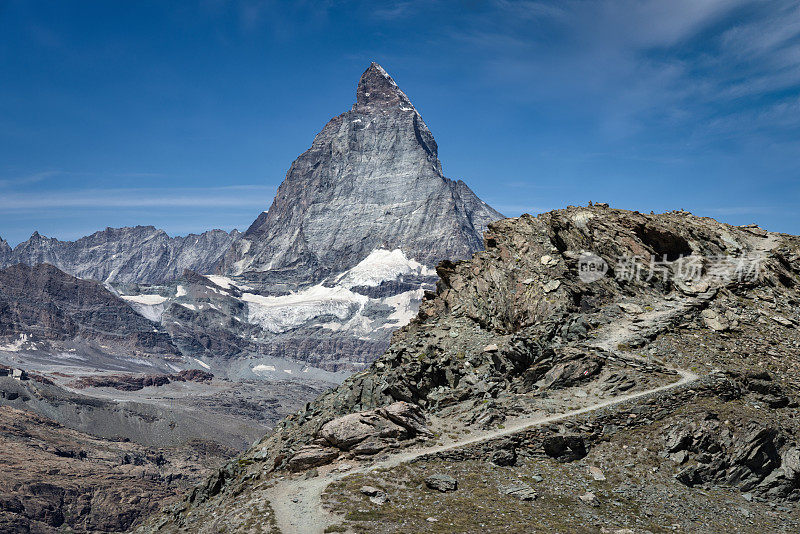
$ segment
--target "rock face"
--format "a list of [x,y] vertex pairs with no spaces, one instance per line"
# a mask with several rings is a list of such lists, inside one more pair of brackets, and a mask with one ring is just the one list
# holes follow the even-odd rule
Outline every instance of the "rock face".
[[41,236],[37,231],[26,241],[16,246],[12,252],[5,241],[0,242],[0,267],[20,263],[35,265],[46,262],[76,277],[104,282],[137,283],[157,283],[178,278],[186,268],[206,274],[214,271],[216,263],[239,236],[238,231],[211,230],[198,235],[190,234],[186,236],[170,237],[164,231],[151,226],[139,226],[122,228],[110,228],[73,241],[62,241]]
[[29,339],[51,341],[86,341],[99,342],[127,352],[138,352],[168,354],[177,354],[177,349],[172,343],[167,332],[138,314],[126,303],[97,282],[82,280],[69,275],[48,264],[41,264],[31,267],[22,263],[0,270],[0,338],[10,341]]
[[483,202],[462,182],[445,179],[432,134],[410,101],[384,69],[374,63],[363,74],[357,87],[357,100],[351,110],[332,119],[316,137],[311,147],[293,163],[269,210],[261,214],[226,255],[219,271],[232,275],[260,273],[266,279],[314,281],[353,267],[377,249],[401,249],[409,258],[431,266],[442,260],[465,258],[482,247],[481,236],[487,225],[502,216]]

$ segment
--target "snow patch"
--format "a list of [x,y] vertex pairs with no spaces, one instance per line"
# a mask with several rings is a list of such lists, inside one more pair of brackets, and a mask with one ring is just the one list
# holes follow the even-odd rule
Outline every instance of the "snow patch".
[[421,288],[416,290],[404,292],[399,294],[382,299],[382,303],[395,308],[395,311],[389,315],[388,319],[389,323],[384,325],[383,328],[392,328],[406,325],[417,315],[420,303],[424,295],[424,289]]
[[16,352],[20,351],[28,340],[27,334],[21,333],[19,338],[6,345],[0,345],[0,351]]
[[331,315],[343,321],[362,308],[365,303],[369,300],[366,296],[355,293],[344,287],[326,287],[320,284],[302,291],[282,296],[264,296],[244,292],[241,299],[248,303],[248,321],[274,333],[281,333],[301,325],[317,317]]
[[232,286],[236,287],[235,282],[231,279],[223,276],[215,275],[205,275],[205,279],[206,278],[216,285],[224,289],[228,289]]
[[396,249],[391,251],[384,249],[376,249],[357,265],[344,273],[336,280],[337,284],[349,289],[358,286],[376,287],[385,281],[395,280],[401,276],[407,275],[436,276],[435,270],[427,267],[412,259],[408,258],[402,250]]
[[165,308],[164,303],[169,299],[159,295],[121,295],[121,298],[130,304],[135,311],[147,319],[154,322],[160,322]]
[[160,295],[122,295],[121,298],[127,301],[132,302],[139,304],[151,306],[155,305],[162,304],[168,299]]
[[271,372],[276,371],[276,367],[272,365],[258,364],[260,365],[253,366],[252,371],[256,373],[263,372]]
[[210,370],[211,368],[209,365],[202,361],[196,358],[193,358],[198,364],[205,368],[205,369]]
[[187,292],[184,286],[180,285],[178,285],[176,289],[176,298],[179,297],[186,296]]

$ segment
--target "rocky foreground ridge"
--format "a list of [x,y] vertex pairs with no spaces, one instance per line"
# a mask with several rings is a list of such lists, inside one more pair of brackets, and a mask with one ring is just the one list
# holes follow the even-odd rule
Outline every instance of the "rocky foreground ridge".
[[[692,531],[709,522],[730,531],[795,531],[800,523],[794,503],[800,499],[796,410],[798,405],[800,237],[768,233],[756,227],[734,227],[682,212],[646,215],[595,204],[492,223],[485,237],[486,249],[468,261],[440,263],[437,291],[426,296],[416,320],[396,333],[387,352],[372,365],[278,424],[275,430],[190,493],[184,502],[152,518],[142,531],[252,531],[313,532],[354,530],[358,532],[464,531],[479,523],[484,531],[532,530]],[[587,262],[607,267],[604,276],[587,276]]]

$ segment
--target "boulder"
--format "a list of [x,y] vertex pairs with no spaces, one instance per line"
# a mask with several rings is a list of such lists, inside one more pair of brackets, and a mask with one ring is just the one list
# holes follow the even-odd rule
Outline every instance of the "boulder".
[[516,452],[512,449],[501,449],[493,453],[491,457],[491,462],[498,466],[512,466],[516,464],[517,458]]
[[458,486],[457,480],[449,475],[439,474],[434,474],[425,478],[425,483],[428,488],[440,491],[441,492],[449,492],[456,491]]
[[582,437],[577,435],[558,435],[546,438],[543,442],[543,448],[546,454],[560,462],[568,462],[584,458],[587,454],[585,443]]
[[536,499],[539,495],[530,486],[524,483],[515,483],[502,488],[503,493],[511,496],[523,501],[531,501]]
[[311,446],[312,447],[303,448],[289,459],[288,464],[289,470],[296,472],[330,463],[338,457],[339,453],[336,449]]
[[385,503],[388,499],[388,495],[384,491],[379,489],[372,486],[362,486],[359,491],[363,494],[369,497],[372,503],[380,505]]
[[374,454],[398,441],[412,438],[418,436],[432,436],[431,432],[427,429],[421,409],[417,406],[403,401],[399,401],[384,407],[372,410],[350,414],[331,420],[321,427],[316,435],[332,446],[344,451],[352,451],[358,454]]

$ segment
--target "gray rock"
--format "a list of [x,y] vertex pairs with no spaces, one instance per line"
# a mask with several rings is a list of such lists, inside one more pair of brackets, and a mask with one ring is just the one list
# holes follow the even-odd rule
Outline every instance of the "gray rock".
[[605,481],[606,479],[605,475],[603,474],[602,470],[595,466],[588,466],[588,470],[590,474],[595,481]]
[[493,453],[491,457],[491,462],[496,465],[501,466],[512,466],[516,464],[517,459],[517,455],[513,449],[501,449]]
[[333,419],[322,426],[316,435],[331,445],[345,451],[352,451],[358,454],[374,454],[384,449],[394,442],[422,435],[427,436],[431,435],[430,431],[426,428],[423,415],[417,406],[400,401],[379,409],[349,414]]
[[425,478],[425,483],[428,488],[437,490],[441,492],[449,492],[456,491],[458,486],[457,480],[449,475],[439,474],[434,474]]
[[678,452],[672,453],[668,456],[671,460],[680,465],[686,462],[688,458],[688,452],[685,450],[683,450]]
[[328,464],[337,458],[340,452],[335,449],[324,447],[309,446],[302,449],[289,459],[288,464],[289,471],[299,471]]
[[362,486],[359,491],[363,494],[369,497],[371,502],[375,504],[381,505],[388,501],[388,495],[382,490],[378,488],[371,486]]
[[575,435],[558,435],[546,438],[543,442],[543,446],[545,453],[549,456],[554,458],[560,462],[568,462],[583,458],[587,453],[585,443],[582,437]]
[[503,493],[524,501],[531,501],[536,499],[538,495],[532,487],[524,483],[515,483],[502,488]]

